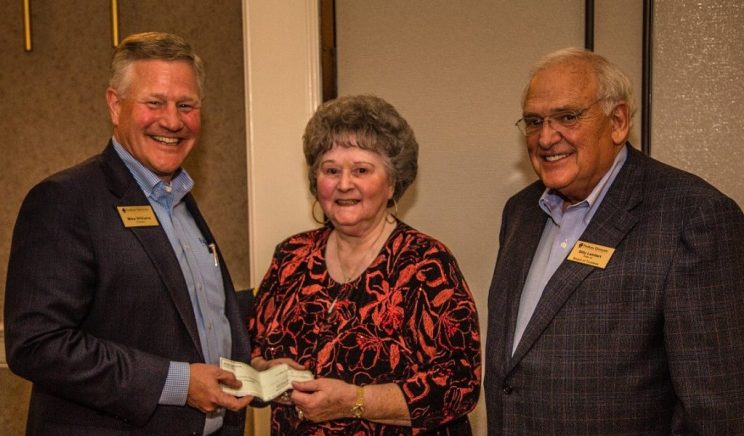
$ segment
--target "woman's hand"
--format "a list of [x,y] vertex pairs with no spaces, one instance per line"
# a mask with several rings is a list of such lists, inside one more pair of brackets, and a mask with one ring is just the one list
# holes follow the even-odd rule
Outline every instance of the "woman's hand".
[[[291,398],[301,417],[316,422],[353,417],[352,410],[356,404],[357,387],[337,379],[325,378],[319,378],[314,380],[293,383],[294,390],[291,394]],[[361,418],[367,420],[385,424],[403,426],[412,426],[407,404],[400,387],[393,383],[365,385],[363,389],[364,410]]]
[[314,422],[318,422],[351,417],[351,411],[356,402],[356,387],[337,379],[325,378],[318,379],[302,382],[294,382],[291,400],[301,413],[301,416]]
[[[251,366],[258,371],[263,371],[280,364],[287,364],[291,368],[299,370],[305,370],[306,368],[291,358],[282,358],[267,360],[259,356],[251,360]],[[272,400],[274,402],[285,405],[292,405],[294,404],[291,398],[291,391],[287,391]]]

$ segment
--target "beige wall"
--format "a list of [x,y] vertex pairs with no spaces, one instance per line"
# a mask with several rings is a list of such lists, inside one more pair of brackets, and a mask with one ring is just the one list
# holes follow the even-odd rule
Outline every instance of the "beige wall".
[[[488,286],[497,251],[500,209],[508,195],[535,178],[522,152],[519,134],[513,124],[520,117],[519,98],[534,53],[545,50],[546,43],[556,47],[581,44],[581,2],[573,2],[562,7],[540,6],[533,12],[513,2],[469,2],[441,0],[355,2],[342,0],[337,2],[338,94],[373,93],[390,101],[410,123],[420,144],[419,173],[417,179],[401,201],[401,218],[414,227],[440,239],[453,251],[472,289],[479,312],[481,329],[485,345]],[[485,434],[485,407],[482,399],[471,417],[476,434]],[[529,34],[530,15],[549,8],[555,20],[542,20]]]
[[[391,101],[413,126],[421,147],[419,177],[402,201],[403,220],[445,242],[455,254],[472,289],[479,309],[482,334],[486,333],[488,288],[497,252],[501,210],[507,198],[536,178],[526,158],[523,143],[513,123],[521,116],[520,99],[530,65],[547,52],[567,46],[583,46],[583,0],[487,1],[417,0],[364,2],[337,0],[339,94],[374,93]],[[744,97],[742,83],[744,59],[744,5],[734,0],[718,0],[699,7],[699,2],[657,1],[653,156],[704,176],[744,205],[744,185],[741,143],[744,125],[739,108]],[[595,50],[616,62],[630,75],[641,101],[642,2],[634,0],[596,1]],[[476,434],[486,434],[484,401],[471,416]],[[630,140],[640,149],[640,110],[636,115]]]
[[[404,196],[402,217],[409,224],[442,240],[453,251],[472,289],[478,307],[482,334],[485,344],[488,288],[497,253],[501,209],[507,198],[536,178],[523,148],[522,138],[513,124],[521,115],[520,98],[531,64],[549,51],[567,46],[584,46],[583,1],[549,0],[525,2],[497,1],[482,2],[439,0],[425,0],[360,2],[340,0],[337,4],[339,94],[374,93],[392,102],[412,125],[420,145],[419,175],[411,191]],[[641,27],[639,1],[597,3],[597,21],[607,27],[595,39],[597,52],[622,52],[620,63],[633,63],[634,48],[626,45],[640,40],[640,36],[625,37],[629,26],[637,26],[639,36]],[[486,434],[485,405],[483,399],[471,416],[475,434]],[[632,69],[641,84],[639,67]]]

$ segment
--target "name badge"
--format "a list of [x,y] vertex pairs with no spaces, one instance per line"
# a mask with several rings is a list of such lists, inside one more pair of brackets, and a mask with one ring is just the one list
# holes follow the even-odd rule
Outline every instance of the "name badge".
[[121,206],[116,208],[121,218],[125,228],[158,226],[159,223],[151,206],[147,205],[148,206]]
[[613,255],[615,250],[614,248],[582,241],[577,241],[572,250],[569,254],[567,260],[599,268],[604,269]]

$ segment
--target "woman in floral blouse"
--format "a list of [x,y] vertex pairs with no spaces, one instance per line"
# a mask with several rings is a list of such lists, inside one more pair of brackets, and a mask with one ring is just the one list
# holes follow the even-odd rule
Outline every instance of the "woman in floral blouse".
[[279,245],[257,295],[255,314],[248,321],[253,344],[252,365],[261,371],[279,363],[313,372],[315,380],[294,383],[292,391],[272,401],[272,433],[277,434],[385,434],[471,434],[467,414],[477,405],[481,376],[479,328],[474,300],[453,256],[442,243],[404,224],[389,211],[416,177],[418,146],[411,128],[390,104],[375,96],[349,96],[323,104],[308,123],[303,139],[311,190],[324,214],[324,227],[293,236]]

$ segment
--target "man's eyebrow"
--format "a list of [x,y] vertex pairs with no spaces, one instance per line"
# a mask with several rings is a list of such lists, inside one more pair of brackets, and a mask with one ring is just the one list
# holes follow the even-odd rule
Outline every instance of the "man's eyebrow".
[[571,106],[564,106],[553,109],[550,111],[551,113],[566,112],[578,111],[582,109],[574,105],[569,105]]
[[153,99],[166,100],[166,96],[164,94],[160,93],[151,93],[146,95],[146,98],[151,99]]
[[[195,95],[184,94],[179,96],[172,97],[172,100],[177,102],[188,101],[198,101],[201,99]],[[145,95],[145,98],[152,99],[152,98],[166,101],[169,100],[169,96],[165,94],[158,92],[155,92]]]

